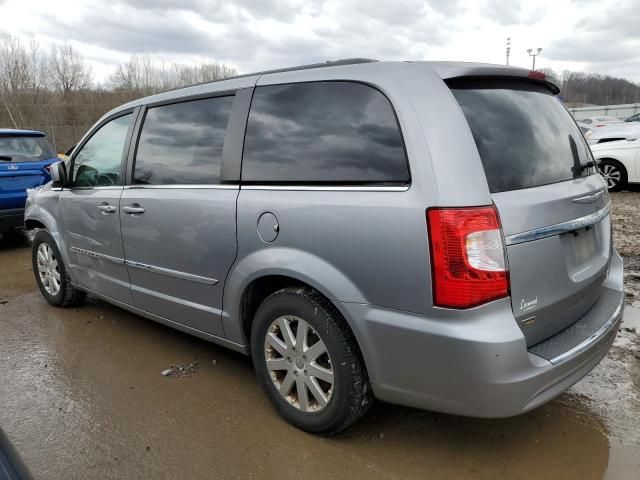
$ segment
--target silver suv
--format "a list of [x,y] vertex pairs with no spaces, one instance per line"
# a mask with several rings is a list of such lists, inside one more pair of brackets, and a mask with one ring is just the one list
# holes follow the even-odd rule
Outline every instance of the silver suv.
[[25,227],[38,230],[33,245],[33,269],[42,294],[54,306],[69,306],[87,293],[151,319],[252,356],[258,380],[280,415],[306,431],[329,434],[345,429],[365,413],[373,397],[393,403],[475,417],[506,417],[526,412],[555,397],[588,373],[605,355],[613,341],[623,313],[623,263],[613,247],[608,193],[580,130],[556,96],[558,89],[537,72],[508,67],[463,63],[385,62],[353,60],[261,73],[181,89],[135,101],[107,113],[81,140],[67,165],[59,163],[52,170],[55,181],[29,197]]

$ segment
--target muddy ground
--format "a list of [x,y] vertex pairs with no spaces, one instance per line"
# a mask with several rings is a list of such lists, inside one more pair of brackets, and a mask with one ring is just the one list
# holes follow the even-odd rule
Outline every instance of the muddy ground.
[[[0,239],[0,423],[37,479],[220,479],[243,478],[466,479],[640,479],[640,311],[628,307],[618,339],[604,361],[582,381],[555,400],[528,414],[505,420],[471,419],[376,403],[364,419],[347,432],[335,438],[320,438],[300,432],[278,418],[257,386],[249,358],[180,333],[96,300],[66,311],[48,306],[37,291],[31,271],[29,246],[24,239]],[[640,192],[613,194],[616,241],[629,266],[628,273],[640,272],[638,239]],[[627,275],[628,291],[638,292],[639,279]],[[638,305],[638,296],[631,294],[628,302]]]
[[611,194],[614,232],[614,242],[619,252],[624,257],[625,269],[625,287],[627,298],[627,302],[631,305],[640,307],[640,188],[635,188],[634,191],[625,191]]

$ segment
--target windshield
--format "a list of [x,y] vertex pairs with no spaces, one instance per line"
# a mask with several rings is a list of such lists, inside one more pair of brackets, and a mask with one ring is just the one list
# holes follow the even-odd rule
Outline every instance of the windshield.
[[7,161],[15,162],[38,161],[55,157],[55,153],[44,137],[18,136],[0,136],[0,162]]
[[491,193],[529,188],[573,179],[594,173],[593,158],[581,132],[568,112],[557,98],[552,95],[544,86],[529,82],[513,81],[464,79],[449,82],[449,86],[461,107],[470,127],[482,161]]

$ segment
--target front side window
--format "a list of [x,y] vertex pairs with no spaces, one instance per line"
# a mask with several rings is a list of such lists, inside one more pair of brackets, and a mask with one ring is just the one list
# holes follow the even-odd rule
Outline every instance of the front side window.
[[253,97],[246,131],[242,169],[243,182],[305,184],[316,183],[366,184],[370,183],[389,184],[406,183],[410,180],[409,171],[400,130],[390,102],[381,92],[367,85],[352,82],[328,81],[256,87]]
[[143,185],[213,184],[219,183],[225,134],[234,96],[224,96],[184,102],[149,108],[142,128],[136,156],[133,183]]
[[73,187],[82,187],[111,186],[121,184],[121,169],[124,147],[127,139],[127,135],[133,114],[127,114],[110,121],[102,126],[82,147],[73,160]]

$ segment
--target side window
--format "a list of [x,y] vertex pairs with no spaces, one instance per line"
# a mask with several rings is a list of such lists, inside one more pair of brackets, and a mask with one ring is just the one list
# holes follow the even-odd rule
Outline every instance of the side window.
[[407,183],[410,179],[409,172],[401,135],[392,106],[386,97],[376,89],[360,83],[328,81],[256,87],[254,94],[246,131],[243,160],[242,181],[251,182],[367,184],[365,183]]
[[144,185],[196,184],[219,184],[224,140],[234,96],[225,96],[184,102],[149,108],[143,124],[136,155],[133,183]]
[[89,139],[75,156],[73,162],[73,186],[78,187],[111,186],[121,184],[121,166],[124,146],[126,142],[128,129],[132,118],[132,114],[126,114],[111,121],[104,125]]

